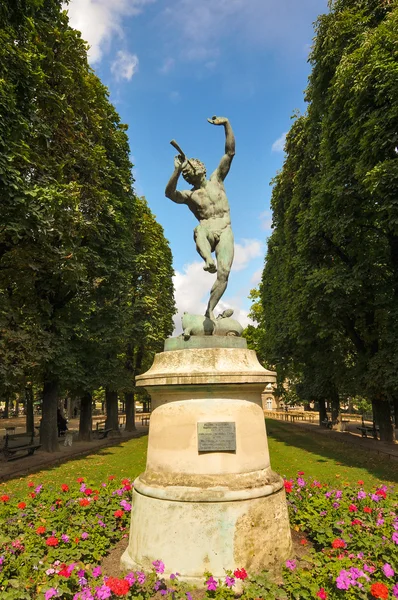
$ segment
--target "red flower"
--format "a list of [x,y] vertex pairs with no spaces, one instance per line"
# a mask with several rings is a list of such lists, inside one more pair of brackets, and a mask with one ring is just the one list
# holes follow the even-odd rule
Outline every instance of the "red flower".
[[365,513],[369,513],[369,515],[372,511],[372,508],[365,506],[363,510],[364,510]]
[[337,539],[333,540],[332,545],[333,548],[343,548],[347,545],[346,544],[343,539],[335,538]]
[[26,508],[26,503],[24,502],[19,502],[17,506],[18,506],[18,508],[22,510]]
[[305,539],[301,539],[300,542],[301,545],[306,546],[307,544],[307,540]]
[[388,589],[386,585],[378,582],[371,585],[370,592],[373,597],[381,599],[387,599],[388,597]]
[[358,480],[357,484],[362,486],[363,484],[364,486],[364,481],[362,480]]
[[119,509],[114,512],[114,516],[117,518],[119,518],[123,516],[124,512],[124,511]]
[[115,479],[115,475],[111,475],[109,476],[108,477],[109,482],[110,481]]
[[298,471],[298,475],[301,476],[305,474],[303,471]]
[[82,498],[84,499],[80,499],[79,502],[80,506],[87,506],[91,503],[90,502],[87,498]]
[[46,544],[48,546],[54,546],[54,547],[58,545],[58,538],[52,536],[48,538],[47,537]]
[[73,569],[73,565],[70,565],[69,567],[64,563],[62,563],[61,568],[58,572],[58,575],[60,575],[63,577],[70,577],[72,574]]
[[6,502],[10,500],[10,496],[6,494],[5,494],[1,496],[0,499],[2,502]]
[[287,493],[291,493],[293,488],[293,486],[292,482],[284,480],[284,486]]
[[43,526],[39,526],[38,528],[37,526],[36,533],[39,534],[44,534],[46,530],[47,529]]
[[35,498],[36,497],[36,493],[34,492],[32,492],[28,495],[32,498]]
[[84,490],[84,494],[88,496],[90,496],[92,493],[92,489],[88,488]]
[[128,485],[130,483],[129,479],[125,478],[121,481],[122,485]]
[[124,596],[129,592],[130,586],[127,580],[113,577],[109,577],[106,582],[106,584],[116,596]]
[[96,501],[97,500],[99,499],[99,496],[97,495],[95,495],[91,498]]
[[84,482],[84,478],[80,477],[78,479],[77,477],[77,481],[78,483],[82,483]]
[[376,495],[377,495],[383,498],[384,500],[386,497],[386,492],[384,491],[385,490],[380,489],[376,490]]
[[355,506],[357,505],[351,504],[349,507],[349,511],[351,512],[355,512],[359,509]]
[[68,492],[69,490],[69,488],[67,484],[62,484],[61,486],[61,490],[64,492]]
[[316,596],[322,600],[326,600],[328,596],[324,588],[319,588],[321,589],[317,592]]
[[351,525],[362,525],[362,521],[359,519],[354,519],[351,523]]
[[31,482],[28,482],[27,486],[29,487],[33,487],[35,486],[34,482],[30,481]]
[[75,541],[76,544],[78,544],[80,540],[79,537],[76,537],[74,541]]
[[124,491],[130,491],[132,490],[132,486],[129,484],[125,484],[123,488]]
[[234,576],[238,579],[245,580],[248,576],[248,575],[245,569],[243,568],[239,569],[236,569],[234,572]]

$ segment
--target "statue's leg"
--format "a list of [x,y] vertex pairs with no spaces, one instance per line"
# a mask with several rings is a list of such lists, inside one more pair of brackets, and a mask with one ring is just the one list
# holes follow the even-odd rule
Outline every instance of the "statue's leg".
[[217,278],[210,292],[210,297],[205,316],[206,316],[214,321],[214,309],[224,293],[227,286],[229,275],[233,261],[234,251],[234,241],[231,227],[228,227],[221,233],[220,238],[215,250],[217,261]]
[[206,228],[199,224],[194,230],[194,238],[196,245],[197,252],[198,252],[205,262],[204,270],[214,274],[217,270],[216,265],[211,255],[211,247],[210,243],[208,239],[208,232]]

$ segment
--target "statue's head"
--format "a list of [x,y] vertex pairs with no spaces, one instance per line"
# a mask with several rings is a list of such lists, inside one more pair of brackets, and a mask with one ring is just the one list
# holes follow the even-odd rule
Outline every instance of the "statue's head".
[[185,180],[192,186],[199,187],[202,182],[206,176],[206,168],[204,164],[198,159],[192,158],[187,162],[186,162],[182,170],[182,174]]

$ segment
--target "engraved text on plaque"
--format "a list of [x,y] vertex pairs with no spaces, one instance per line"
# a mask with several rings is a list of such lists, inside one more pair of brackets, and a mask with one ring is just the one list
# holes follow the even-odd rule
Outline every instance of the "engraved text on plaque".
[[201,423],[197,423],[198,437],[198,452],[232,452],[236,451],[236,431],[235,422],[203,422]]

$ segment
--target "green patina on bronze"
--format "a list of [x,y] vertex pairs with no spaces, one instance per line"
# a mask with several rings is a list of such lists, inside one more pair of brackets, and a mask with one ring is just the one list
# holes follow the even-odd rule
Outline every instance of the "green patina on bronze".
[[[223,126],[225,131],[225,152],[216,170],[206,180],[206,169],[204,164],[197,159],[188,159],[173,139],[171,143],[179,152],[174,161],[175,169],[165,189],[165,195],[173,201],[179,204],[186,204],[198,220],[199,224],[193,232],[197,250],[205,262],[204,269],[211,273],[217,273],[217,278],[211,290],[205,316],[215,322],[214,310],[226,289],[234,255],[234,241],[231,226],[230,211],[224,185],[224,181],[229,171],[235,152],[235,138],[230,124],[227,118],[214,116],[207,121],[214,125]],[[186,181],[192,186],[192,190],[178,191],[177,185],[181,172]],[[216,263],[211,255],[215,251]]]
[[182,336],[166,339],[164,345],[164,351],[170,351],[186,349],[211,348],[240,348],[247,349],[247,340],[241,337],[212,335],[196,336],[194,335],[187,340],[185,340]]

